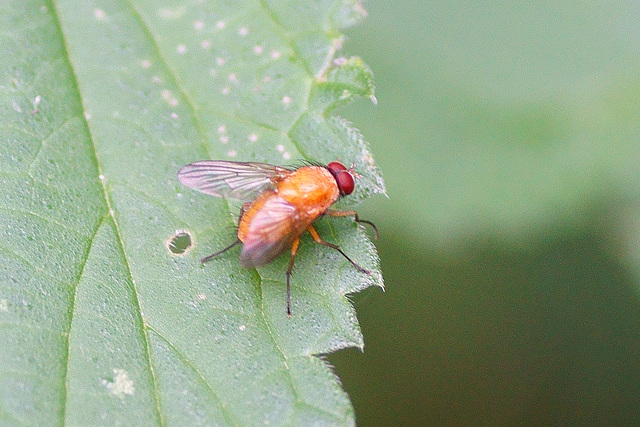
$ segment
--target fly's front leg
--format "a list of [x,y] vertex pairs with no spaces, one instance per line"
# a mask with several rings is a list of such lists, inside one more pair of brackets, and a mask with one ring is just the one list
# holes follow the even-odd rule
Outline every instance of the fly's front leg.
[[291,317],[290,302],[290,279],[291,273],[294,263],[295,258],[299,245],[299,238],[297,238],[292,242],[291,255],[289,266],[286,272],[286,284],[287,296],[286,300],[287,314],[288,317]]
[[371,274],[370,271],[363,268],[356,263],[341,250],[338,246],[328,242],[322,240],[318,233],[313,226],[309,226],[307,230],[310,234],[316,243],[329,247],[338,251],[342,255],[359,271],[366,274]]
[[360,223],[364,223],[370,225],[374,231],[376,240],[379,236],[377,228],[371,221],[365,220],[360,219],[357,212],[354,210],[344,211],[340,211],[328,209],[325,213],[330,216],[336,217],[340,217],[353,216],[355,221]]

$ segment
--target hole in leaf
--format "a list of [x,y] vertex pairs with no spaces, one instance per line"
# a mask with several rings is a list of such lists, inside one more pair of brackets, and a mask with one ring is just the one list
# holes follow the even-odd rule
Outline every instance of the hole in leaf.
[[187,252],[192,246],[192,239],[190,234],[186,231],[177,231],[173,237],[168,240],[166,246],[170,252],[176,255],[181,255]]

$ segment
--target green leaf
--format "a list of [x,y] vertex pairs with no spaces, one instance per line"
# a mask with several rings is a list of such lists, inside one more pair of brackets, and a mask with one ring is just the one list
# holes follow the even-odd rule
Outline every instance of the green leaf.
[[285,256],[256,270],[242,268],[234,250],[201,267],[199,259],[233,242],[238,206],[179,186],[175,173],[184,164],[201,159],[232,159],[290,165],[300,159],[353,163],[361,177],[354,195],[340,204],[346,206],[384,189],[381,176],[360,134],[345,121],[326,113],[356,96],[374,97],[371,72],[358,58],[333,60],[342,40],[340,29],[357,21],[364,13],[355,1],[277,2],[193,2],[189,4],[140,0],[67,1],[13,0],[4,3],[0,19],[0,196],[1,264],[0,289],[0,419],[7,424],[135,425],[184,424],[354,424],[353,408],[328,364],[316,355],[363,344],[355,313],[346,295],[371,286],[383,286],[376,252],[364,229],[348,218],[322,219],[317,227],[324,239],[335,243],[373,274],[361,274],[337,253],[303,238],[292,280],[292,319],[285,314]]

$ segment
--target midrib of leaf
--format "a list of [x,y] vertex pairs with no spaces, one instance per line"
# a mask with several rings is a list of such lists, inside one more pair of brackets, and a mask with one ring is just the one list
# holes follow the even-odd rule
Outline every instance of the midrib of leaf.
[[[178,76],[164,56],[147,24],[144,19],[129,0],[127,0],[127,4],[142,27],[158,57],[162,60],[164,66],[168,71],[174,84],[179,90],[180,94],[186,101],[187,107],[193,120],[195,127],[200,138],[200,144],[209,157],[213,158],[212,154],[207,146],[204,142],[206,138],[192,100],[188,94]],[[300,397],[299,393],[291,376],[290,369],[287,362],[287,358],[274,334],[266,313],[264,309],[264,303],[262,295],[262,283],[264,278],[257,269],[253,269],[256,273],[257,281],[256,286],[259,291],[261,298],[261,304],[260,309],[265,328],[273,342],[274,346],[282,357],[283,362],[286,374],[292,389],[296,395],[296,404],[304,403]],[[193,372],[201,379],[202,376],[187,357],[176,349],[178,348],[163,335],[159,334],[162,338],[180,357]],[[220,396],[203,377],[204,383],[218,399],[222,403],[221,407],[225,410],[225,415],[229,418],[233,418],[226,408],[225,400],[220,397]],[[259,3],[267,10],[268,14],[281,29],[281,24],[274,18],[272,13],[263,1]],[[232,218],[231,208],[226,198],[224,201],[229,218]],[[302,155],[306,158],[299,148],[297,143],[290,138]],[[309,70],[305,62],[305,69],[311,78]],[[315,409],[324,412],[320,407]],[[229,225],[234,225],[231,220]],[[233,118],[238,118],[235,114]],[[306,110],[300,115],[301,117]]]
[[[164,425],[163,415],[160,408],[155,375],[153,369],[149,347],[148,334],[141,310],[137,290],[132,276],[128,257],[125,251],[120,230],[114,212],[110,197],[105,184],[101,179],[101,189],[103,198],[108,210],[108,214],[113,221],[116,231],[117,242],[128,273],[127,283],[130,283],[136,309],[137,322],[142,336],[142,342],[147,359],[150,379],[153,391],[156,413],[155,415],[159,424]],[[49,0],[49,5],[55,17],[55,21],[64,51],[64,56],[74,84],[77,90],[77,95],[84,110],[86,111],[76,73],[73,67],[73,63],[70,59],[66,42],[60,21],[58,9],[54,0]],[[65,369],[63,395],[61,424],[64,425],[66,419],[67,393],[67,379],[69,368],[68,361],[71,330],[71,322],[75,305],[72,302],[69,319],[69,330],[66,342],[66,354],[64,358]],[[82,117],[89,134],[89,140],[91,144],[92,159],[99,174],[102,174],[102,170],[89,123]],[[92,245],[90,244],[82,260],[83,266],[81,271],[83,271],[88,259],[88,255]],[[74,300],[77,293],[77,285],[82,277],[82,273],[78,277],[74,291]],[[104,223],[104,218],[93,234],[94,239],[97,232]]]
[[[176,74],[162,53],[162,51],[158,46],[147,24],[132,3],[127,0],[126,3],[135,18],[140,24],[147,36],[150,44],[157,55],[162,61],[164,66],[169,73],[174,84],[179,90],[180,94],[186,101],[187,107],[193,120],[195,128],[200,138],[201,144],[206,152],[210,153],[203,141],[205,141],[204,133],[197,115],[195,113],[195,109],[192,101],[184,89]],[[197,377],[201,379],[209,391],[221,402],[220,406],[223,410],[227,419],[234,419],[226,407],[226,403],[196,368],[190,360],[167,338],[162,334],[155,330],[153,331],[168,344],[185,363],[187,367],[195,373]],[[150,363],[148,338],[145,331],[145,344]],[[226,203],[227,209],[229,213],[229,218],[232,218],[228,203]],[[159,405],[159,399],[156,391],[155,401]],[[124,254],[124,249],[121,241],[120,243]],[[154,390],[156,390],[155,385],[155,378],[154,381]],[[159,406],[158,406],[159,413],[161,414]],[[139,303],[138,308],[140,312]]]

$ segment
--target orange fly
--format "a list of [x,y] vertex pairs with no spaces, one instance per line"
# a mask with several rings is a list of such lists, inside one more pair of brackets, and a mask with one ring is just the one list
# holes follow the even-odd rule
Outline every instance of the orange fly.
[[323,215],[341,217],[354,215],[355,221],[370,224],[378,237],[374,223],[359,219],[357,211],[338,211],[329,208],[341,197],[351,194],[355,186],[353,167],[349,169],[339,162],[331,162],[327,166],[311,164],[295,169],[291,169],[263,163],[212,160],[195,162],[182,167],[178,173],[178,179],[185,186],[213,196],[234,198],[243,202],[238,225],[237,240],[229,246],[202,259],[202,264],[242,242],[240,257],[243,267],[256,267],[268,263],[290,248],[290,262],[286,273],[287,295],[287,315],[290,316],[290,278],[301,235],[307,230],[316,243],[335,249],[351,263],[360,272],[371,274],[351,259],[337,246],[323,240],[313,226],[314,221]]

